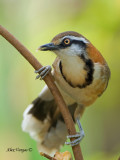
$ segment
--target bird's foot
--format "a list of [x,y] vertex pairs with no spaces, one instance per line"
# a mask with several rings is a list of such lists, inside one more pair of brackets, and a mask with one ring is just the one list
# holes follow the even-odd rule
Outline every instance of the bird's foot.
[[82,132],[78,132],[77,134],[73,135],[68,135],[67,138],[76,138],[76,139],[70,142],[65,142],[66,145],[69,145],[74,146],[80,143],[84,136],[84,131],[80,131]]
[[40,80],[44,79],[45,76],[50,72],[51,72],[51,66],[47,65],[49,66],[45,66],[39,69],[40,70],[35,70],[35,73],[39,73],[40,74],[36,76],[36,79],[40,79],[38,78],[42,79]]
[[84,136],[85,136],[84,131],[82,128],[81,124],[78,117],[77,119],[76,117],[76,122],[79,128],[80,132],[76,132],[78,133],[74,135],[69,135],[68,134],[67,139],[70,138],[76,138],[76,139],[70,142],[65,142],[66,145],[69,145],[74,146],[80,143]]

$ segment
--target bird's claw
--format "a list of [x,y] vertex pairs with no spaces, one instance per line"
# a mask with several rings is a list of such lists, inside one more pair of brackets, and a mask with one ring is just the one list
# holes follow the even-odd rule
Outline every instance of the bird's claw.
[[67,139],[71,138],[75,138],[80,137],[80,132],[78,132],[74,135],[67,135]]
[[74,135],[68,135],[67,138],[76,138],[76,139],[70,142],[65,142],[66,145],[69,145],[74,146],[80,143],[83,138],[85,135],[83,129],[81,132]]
[[79,120],[79,118],[76,118],[76,122],[78,126],[80,132],[78,132],[74,135],[69,135],[68,134],[67,139],[70,138],[76,138],[76,139],[70,142],[65,142],[66,145],[69,145],[74,146],[80,143],[84,136],[85,136],[84,131]]
[[40,77],[41,80],[45,78],[44,77],[51,71],[51,66],[47,65],[49,66],[45,66],[39,69],[40,70],[35,70],[35,73],[39,73],[40,74],[36,76],[36,79],[39,79]]

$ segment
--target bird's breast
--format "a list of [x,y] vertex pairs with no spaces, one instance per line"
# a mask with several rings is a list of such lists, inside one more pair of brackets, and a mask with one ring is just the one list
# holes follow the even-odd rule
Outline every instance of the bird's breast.
[[[72,86],[66,81],[61,73],[59,65],[60,64],[60,60],[61,59],[57,58],[54,63],[53,65],[54,69],[54,76],[55,80],[61,89],[76,101],[76,102],[85,106],[89,106],[90,105],[96,100],[98,96],[102,94],[106,87],[108,82],[108,79],[106,77],[106,71],[104,72],[100,66],[98,65],[100,64],[95,64],[94,69],[93,82],[89,85],[83,88],[78,87],[74,87]],[[78,75],[73,76],[75,77]]]

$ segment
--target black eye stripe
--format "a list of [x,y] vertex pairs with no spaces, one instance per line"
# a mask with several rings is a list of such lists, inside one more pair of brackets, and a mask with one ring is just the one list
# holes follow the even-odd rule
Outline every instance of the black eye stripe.
[[63,40],[59,45],[58,45],[60,49],[63,49],[68,47],[72,45],[72,44],[76,44],[83,48],[86,48],[86,43],[85,43],[81,40],[77,40],[73,39],[75,40],[70,39],[70,43],[69,44],[65,44],[64,42],[66,38],[64,39]]
[[84,41],[76,40],[72,40],[72,44],[77,44],[81,47],[86,48],[86,43],[82,42]]

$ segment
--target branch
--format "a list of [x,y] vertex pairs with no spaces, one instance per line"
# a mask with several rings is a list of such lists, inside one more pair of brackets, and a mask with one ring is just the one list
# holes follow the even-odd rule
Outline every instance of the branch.
[[50,160],[58,160],[56,158],[52,157],[45,153],[41,152],[40,151],[40,155],[45,157]]
[[[51,73],[44,78],[44,80],[45,82],[52,93],[56,102],[56,103],[60,110],[63,117],[68,130],[68,134],[71,135],[77,134],[75,128],[74,123],[70,114],[68,108],[65,103],[59,91],[54,82]],[[36,70],[40,69],[42,66],[37,59],[33,56],[31,52],[22,45],[15,37],[4,28],[0,25],[0,35],[1,35],[10,43],[18,50],[21,54],[33,67]],[[83,160],[82,151],[81,153],[80,145],[77,145],[72,147],[75,159],[76,160]],[[69,139],[71,140],[71,141],[75,139],[73,138]]]

